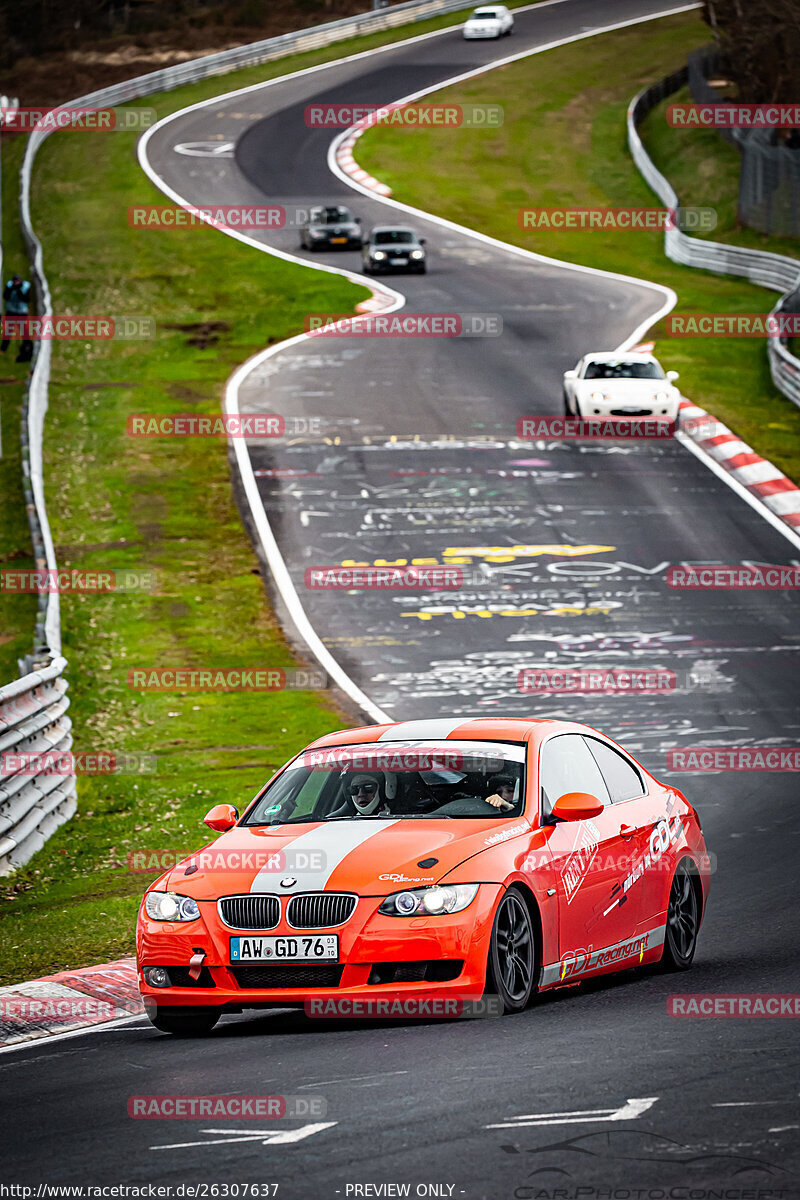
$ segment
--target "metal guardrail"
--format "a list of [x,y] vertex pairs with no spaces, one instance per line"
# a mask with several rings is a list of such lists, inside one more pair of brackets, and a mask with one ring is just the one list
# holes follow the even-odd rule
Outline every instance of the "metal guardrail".
[[[800,282],[800,261],[782,255],[719,243],[687,235],[676,227],[665,230],[665,254],[671,260],[679,264],[746,278],[752,282],[784,293],[772,312],[779,312],[788,293],[795,290]],[[687,83],[688,69],[683,68],[639,92],[629,104],[627,116],[628,145],[633,158],[641,174],[666,207],[673,209],[680,208],[680,201],[671,184],[658,170],[644,149],[638,130],[641,120],[659,103]],[[789,352],[785,342],[777,338],[768,338],[767,346],[771,375],[776,387],[788,398],[800,407],[800,361]]]
[[72,745],[71,721],[67,714],[69,704],[63,672],[67,662],[59,656],[48,666],[0,688],[0,842],[0,876],[6,875],[26,862],[58,827],[72,816],[76,808],[76,782],[74,774],[32,773],[29,756],[57,751],[66,753]]
[[[409,0],[401,4],[228,50],[129,79],[70,101],[70,106],[111,106],[142,96],[290,55],[320,48],[345,39],[472,7],[473,0]],[[61,655],[60,613],[58,592],[40,593],[33,652],[19,666],[29,673],[0,690],[0,750],[68,750],[72,742],[64,673],[67,663]],[[7,778],[0,774],[0,877],[23,864],[76,809],[75,776],[17,774]],[[25,398],[22,427],[24,489],[37,568],[57,568],[44,497],[43,430],[47,408],[52,343],[37,342]],[[39,315],[52,315],[51,299],[40,243],[32,224],[30,206],[32,172],[38,150],[52,130],[40,130],[29,135],[20,176],[21,227],[31,262],[33,284]]]

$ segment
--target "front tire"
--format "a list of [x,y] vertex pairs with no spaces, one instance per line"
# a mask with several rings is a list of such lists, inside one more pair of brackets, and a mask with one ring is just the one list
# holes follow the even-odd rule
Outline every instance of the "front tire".
[[535,933],[529,910],[519,890],[512,886],[503,896],[495,914],[488,957],[487,978],[487,991],[500,997],[506,1012],[521,1012],[528,1004],[535,989],[536,959]]
[[146,1011],[151,1024],[160,1031],[186,1037],[201,1036],[209,1033],[217,1023],[221,1014],[218,1008],[197,1006],[179,1007],[156,1006],[153,1012],[149,1005]]
[[563,392],[563,408],[565,416],[571,416],[572,414],[569,403],[568,395],[565,389]]
[[664,949],[659,966],[665,972],[688,970],[691,966],[696,949],[700,920],[700,910],[694,877],[686,859],[679,863],[672,881],[668,904]]

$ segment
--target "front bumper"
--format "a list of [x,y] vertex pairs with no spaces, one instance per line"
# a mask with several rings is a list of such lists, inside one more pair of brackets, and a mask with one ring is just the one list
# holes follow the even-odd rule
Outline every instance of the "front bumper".
[[[215,902],[199,901],[201,918],[191,923],[170,925],[140,915],[137,931],[137,958],[140,992],[149,1006],[211,1006],[236,1011],[246,1008],[299,1006],[318,999],[381,1000],[391,995],[406,998],[438,996],[479,998],[484,992],[489,944],[496,905],[502,890],[499,884],[482,884],[473,903],[459,913],[444,916],[403,918],[386,916],[377,911],[383,897],[360,897],[353,916],[342,926],[326,930],[307,930],[309,934],[332,932],[339,934],[339,982],[331,982],[335,972],[320,973],[297,987],[246,986],[241,967],[230,964],[229,937],[263,933],[278,936],[296,936],[298,931],[282,921],[267,931],[234,930],[221,923]],[[446,974],[459,962],[464,962],[455,978],[400,981],[393,978],[392,964],[403,964],[403,976],[414,975],[411,964],[449,964],[439,972],[434,965],[429,974]],[[174,967],[185,982],[182,986],[152,987],[144,981],[143,968],[149,966]],[[185,978],[193,954],[204,953],[203,972],[195,984]],[[377,976],[386,976],[386,982],[376,982]],[[318,968],[329,964],[314,964],[303,964]]]
[[588,398],[577,398],[577,403],[581,416],[589,418],[596,417],[624,420],[651,418],[677,423],[679,411],[679,401],[656,402],[652,401],[630,402],[616,398],[605,400],[596,400]]
[[321,238],[310,238],[312,247],[329,250],[352,250],[356,249],[360,250],[362,246],[362,238],[347,236],[344,241],[338,240],[334,240],[333,237],[328,236]]
[[374,273],[387,273],[396,272],[400,273],[417,272],[424,270],[426,263],[426,259],[410,259],[406,262],[398,262],[390,260],[380,260],[376,261],[372,259],[365,260],[365,265],[369,267]]

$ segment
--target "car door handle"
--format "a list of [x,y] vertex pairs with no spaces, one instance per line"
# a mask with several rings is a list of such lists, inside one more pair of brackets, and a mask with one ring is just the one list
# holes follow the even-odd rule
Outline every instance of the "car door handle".
[[637,830],[633,827],[631,827],[623,823],[620,828],[620,836],[627,839],[632,837],[636,834]]

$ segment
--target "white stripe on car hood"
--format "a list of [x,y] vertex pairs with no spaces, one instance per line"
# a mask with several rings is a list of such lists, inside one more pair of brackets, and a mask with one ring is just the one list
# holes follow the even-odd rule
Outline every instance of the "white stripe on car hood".
[[401,741],[411,739],[445,739],[457,728],[466,723],[464,717],[456,720],[448,719],[417,720],[403,722],[389,729],[380,735],[379,741]]
[[[249,892],[291,895],[309,891],[324,890],[333,872],[354,849],[396,823],[397,819],[383,818],[377,820],[355,819],[325,823],[299,836],[285,846],[286,868],[282,871],[264,867],[257,873]],[[280,887],[281,880],[288,877],[295,879],[296,883],[289,887]],[[310,864],[306,869],[300,865],[307,853]]]

